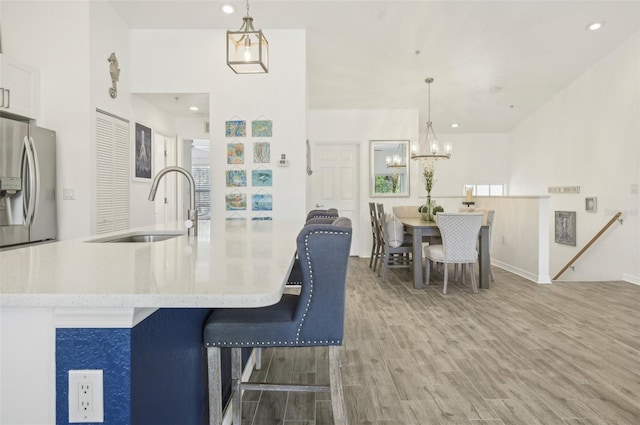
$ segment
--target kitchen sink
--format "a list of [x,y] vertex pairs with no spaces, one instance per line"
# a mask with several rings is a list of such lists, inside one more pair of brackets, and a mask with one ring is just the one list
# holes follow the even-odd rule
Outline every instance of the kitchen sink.
[[86,242],[105,243],[146,243],[163,241],[169,239],[184,235],[184,232],[134,232],[136,233],[127,234],[105,238],[91,240]]

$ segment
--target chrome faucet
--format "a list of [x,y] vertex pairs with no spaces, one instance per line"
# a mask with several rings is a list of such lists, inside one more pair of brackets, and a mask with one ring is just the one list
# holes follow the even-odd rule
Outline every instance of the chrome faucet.
[[159,171],[153,179],[151,190],[148,199],[150,201],[154,201],[159,183],[162,177],[169,172],[177,172],[183,174],[188,180],[190,188],[190,206],[187,212],[187,219],[185,222],[185,227],[187,227],[189,236],[198,236],[198,217],[195,202],[195,182],[191,173],[182,167],[174,166],[169,166]]

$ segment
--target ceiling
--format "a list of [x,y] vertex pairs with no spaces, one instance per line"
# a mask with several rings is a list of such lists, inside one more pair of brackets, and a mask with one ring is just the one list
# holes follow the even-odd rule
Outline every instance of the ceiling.
[[[305,29],[307,45],[308,102],[310,109],[420,109],[421,122],[427,120],[427,76],[436,79],[431,87],[431,118],[438,133],[504,132],[511,129],[640,28],[640,1],[529,1],[513,0],[491,1],[369,1],[253,0],[250,4],[255,27],[263,30],[268,40],[270,29]],[[245,2],[231,1],[237,12],[231,16],[221,13],[221,1],[160,0],[152,1],[112,0],[113,5],[132,29],[239,29],[245,10]],[[595,21],[605,21],[604,28],[595,32],[585,31],[586,25]],[[461,124],[456,130],[449,126],[454,122]],[[271,71],[277,70],[278,64],[271,62]],[[172,94],[165,103],[171,104]]]

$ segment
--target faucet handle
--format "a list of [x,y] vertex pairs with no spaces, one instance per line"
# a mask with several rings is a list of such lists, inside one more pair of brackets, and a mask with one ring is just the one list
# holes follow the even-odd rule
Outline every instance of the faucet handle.
[[188,230],[188,236],[198,236],[198,217],[197,210],[193,209],[187,210],[187,218],[184,223],[185,226]]

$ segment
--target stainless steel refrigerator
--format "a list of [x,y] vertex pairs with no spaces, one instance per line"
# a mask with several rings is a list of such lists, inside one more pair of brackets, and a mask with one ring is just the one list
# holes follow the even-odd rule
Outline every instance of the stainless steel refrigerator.
[[56,193],[56,132],[29,124],[29,123],[0,117],[0,247],[12,246],[57,239]]

